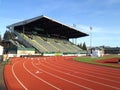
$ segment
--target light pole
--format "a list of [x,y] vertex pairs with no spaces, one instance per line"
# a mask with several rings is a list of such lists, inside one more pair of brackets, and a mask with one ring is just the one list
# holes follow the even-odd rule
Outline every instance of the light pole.
[[92,27],[90,25],[90,53],[92,53]]
[[[76,43],[76,38],[73,39],[74,43],[75,45]],[[73,24],[73,26],[76,30],[76,24]]]

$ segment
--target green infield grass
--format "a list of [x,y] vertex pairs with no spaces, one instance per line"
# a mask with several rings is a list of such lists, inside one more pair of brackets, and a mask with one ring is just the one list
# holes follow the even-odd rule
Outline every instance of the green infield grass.
[[74,58],[74,60],[75,60],[86,63],[92,64],[105,66],[117,68],[120,68],[120,65],[109,64],[105,63],[100,63],[96,61],[99,60],[103,60],[111,58],[120,58],[120,55],[105,55],[107,56],[99,57],[91,57],[93,56],[80,57]]

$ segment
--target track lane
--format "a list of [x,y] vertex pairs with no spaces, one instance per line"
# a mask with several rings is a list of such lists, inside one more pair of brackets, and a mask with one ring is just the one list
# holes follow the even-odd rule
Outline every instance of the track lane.
[[[120,70],[116,68],[107,67],[96,65],[92,65],[93,66],[95,67],[91,67],[91,65],[91,64],[83,63],[77,63],[79,62],[72,59],[66,59],[62,58],[61,61],[63,60],[63,62],[70,63],[69,65],[72,64],[70,65],[74,64],[78,64],[78,66],[76,67],[81,68],[79,67],[86,68],[84,66],[86,65],[90,71],[92,69],[99,71],[99,70],[103,70],[101,72],[106,74],[110,74],[109,73],[111,74],[111,70],[112,70],[112,75],[120,77],[120,73],[118,73]],[[90,66],[90,70],[89,68]],[[104,71],[104,69],[105,69],[105,70]]]
[[[106,70],[107,67],[104,67],[104,69],[103,68],[100,70],[100,67],[99,68],[96,68],[94,69],[92,68],[92,65],[88,66],[89,64],[84,64],[84,63],[81,63],[79,62],[80,63],[75,65],[76,64],[70,63],[69,61],[68,62],[64,62],[60,60],[54,61],[51,60],[51,62],[49,62],[55,64],[56,66],[61,66],[62,67],[62,66],[68,67],[68,68],[74,69],[75,71],[78,71],[78,72],[82,70],[83,71],[90,74],[93,74],[93,75],[102,76],[102,77],[108,78],[109,77],[110,79],[120,80],[120,76],[118,76],[117,74],[119,74],[120,73],[120,70],[118,71],[118,69],[117,70],[118,72],[117,72],[117,74],[115,75],[113,72],[111,73],[111,71],[113,71],[113,69],[112,69],[109,73]],[[84,64],[84,67],[81,66],[80,64]],[[106,72],[103,72],[103,71],[106,71]],[[76,62],[74,61],[74,62]],[[74,67],[74,66],[76,66]],[[78,62],[77,62],[78,63]],[[93,65],[94,66],[94,65]],[[102,67],[102,66],[101,66]],[[92,69],[91,69],[92,68]],[[98,70],[97,70],[98,69]],[[117,75],[117,76],[116,75]]]
[[[45,67],[44,69],[50,71],[55,74],[60,76],[61,77],[62,77],[65,76],[63,77],[67,79],[78,83],[82,82],[82,86],[84,82],[85,85],[89,85],[86,87],[89,87],[93,89],[97,89],[97,87],[106,88],[106,90],[115,89],[120,89],[119,87],[112,86],[108,84],[103,84],[105,83],[98,82],[88,79],[87,79],[84,77],[79,77],[79,79],[76,75],[77,78],[75,80],[75,76],[73,75],[68,74],[67,72],[65,73],[57,73],[59,72],[56,73],[49,69],[50,68],[45,69]],[[43,67],[39,66],[41,67],[38,67],[43,69]],[[42,60],[42,62],[43,62],[43,61]],[[64,76],[62,76],[62,75],[63,75]],[[74,77],[73,78],[73,76],[74,76]],[[79,81],[80,81],[81,82],[79,82]]]
[[[45,73],[47,75],[43,77],[40,75],[42,78],[46,80],[46,79],[50,82],[55,84],[59,87],[63,89],[61,90],[67,90],[65,89],[71,90],[69,89],[74,90],[72,89],[76,90],[80,90],[78,89],[85,90],[92,90],[92,89],[84,86],[76,83],[65,78],[61,77],[56,74],[55,74],[50,71],[49,72],[47,68],[46,70],[41,67],[41,68],[36,67],[39,65],[35,66],[37,65],[32,62],[32,64],[36,69]],[[50,81],[50,79],[51,79],[51,80]],[[62,84],[64,85],[61,85]]]
[[24,90],[29,90],[27,88],[22,82],[19,78],[19,76],[18,78],[16,74],[15,73],[15,65],[21,62],[21,60],[16,62],[12,65],[12,73],[15,78],[19,84],[23,87]]
[[16,71],[14,71],[16,75],[23,84],[24,85],[25,85],[28,90],[40,90],[38,89],[47,90],[58,90],[54,88],[40,80],[33,76],[29,73],[27,72],[23,66],[24,62],[26,62],[26,60],[22,60],[22,62],[21,63],[17,63],[14,67],[14,70]]
[[[14,76],[12,72],[12,64],[8,64],[4,66],[4,79],[8,90],[22,90],[23,88],[19,83]],[[10,60],[13,61],[13,59]],[[14,61],[13,64],[15,63]],[[11,82],[12,82],[12,83],[11,84]]]
[[[38,77],[38,75],[35,75],[39,73],[39,71],[37,70],[38,71],[34,70],[34,68],[32,67],[32,65],[30,66],[30,63],[29,66],[30,66],[30,68],[28,69],[28,67],[27,68],[25,64],[27,61],[23,63],[23,66],[26,71],[34,77],[43,82],[46,84],[57,90],[61,90],[61,89],[55,86],[50,83],[48,81],[46,81],[40,77]],[[43,72],[40,72],[40,76],[41,74],[45,74]],[[50,89],[46,87],[46,89]],[[43,89],[42,87],[41,89]],[[32,68],[31,67],[32,67]],[[31,71],[32,70],[32,71]]]
[[[64,70],[66,69],[66,67],[62,67],[64,68],[60,71],[60,69],[56,68],[59,66],[56,65],[57,66],[52,68],[46,63],[44,63],[49,61],[44,61],[43,63],[43,60],[41,65],[45,67],[53,70],[60,73],[64,73],[65,74],[73,77],[74,78],[78,78],[76,79],[83,78],[81,79],[89,81],[93,83],[93,82],[97,84],[99,84],[103,86],[112,87],[110,88],[120,89],[120,85],[119,87],[120,82],[114,81],[110,80],[112,79],[107,80],[109,79],[105,80],[107,79],[103,78],[102,79],[97,77],[97,79],[94,75],[94,78],[92,75],[92,77],[89,75],[88,74],[86,75],[81,74],[81,72],[77,73],[77,76],[76,74],[75,76],[76,73],[72,74],[74,73],[69,73],[68,70]],[[72,70],[71,68],[70,70]],[[53,66],[53,63],[52,64]],[[59,68],[60,68],[61,67],[59,67]],[[97,87],[97,86],[96,85],[96,87]]]
[[[98,79],[98,81],[100,81],[103,80],[102,82],[104,82],[104,79],[105,81],[110,81],[110,82],[113,82],[116,85],[116,84],[120,84],[120,81],[112,80],[112,79],[108,79],[103,77],[96,76],[91,74],[88,74],[81,71],[80,71],[79,72],[74,70],[73,70],[70,68],[69,70],[67,67],[64,66],[61,66],[61,67],[57,65],[55,65],[51,63],[48,63],[48,62],[43,63],[43,66],[47,67],[54,70],[58,72],[66,73],[66,74],[72,74],[72,75],[75,75],[75,77],[78,77],[79,78],[80,75],[82,77],[83,76],[83,77],[86,76],[86,78],[91,78],[92,79],[92,78]],[[67,73],[66,72],[67,72]]]

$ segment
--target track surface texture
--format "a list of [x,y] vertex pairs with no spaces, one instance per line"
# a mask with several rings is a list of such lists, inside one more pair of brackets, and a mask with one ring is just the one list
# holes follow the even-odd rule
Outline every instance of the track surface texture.
[[8,90],[120,90],[120,69],[118,69],[107,67],[94,65],[83,63],[73,60],[73,57],[68,57],[57,56],[53,57],[37,57],[31,58],[33,57],[23,58],[11,58],[11,63],[5,66],[4,71],[5,80]]

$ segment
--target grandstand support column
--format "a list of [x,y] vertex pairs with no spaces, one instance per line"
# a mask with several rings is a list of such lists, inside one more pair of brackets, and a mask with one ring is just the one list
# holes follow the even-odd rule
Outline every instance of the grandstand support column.
[[75,38],[75,43],[77,46],[77,38]]
[[25,28],[23,24],[23,35],[24,33]]
[[[76,44],[76,38],[75,38],[73,43]],[[73,27],[76,28],[76,24],[73,24]]]
[[74,43],[74,39],[72,37],[72,43]]

